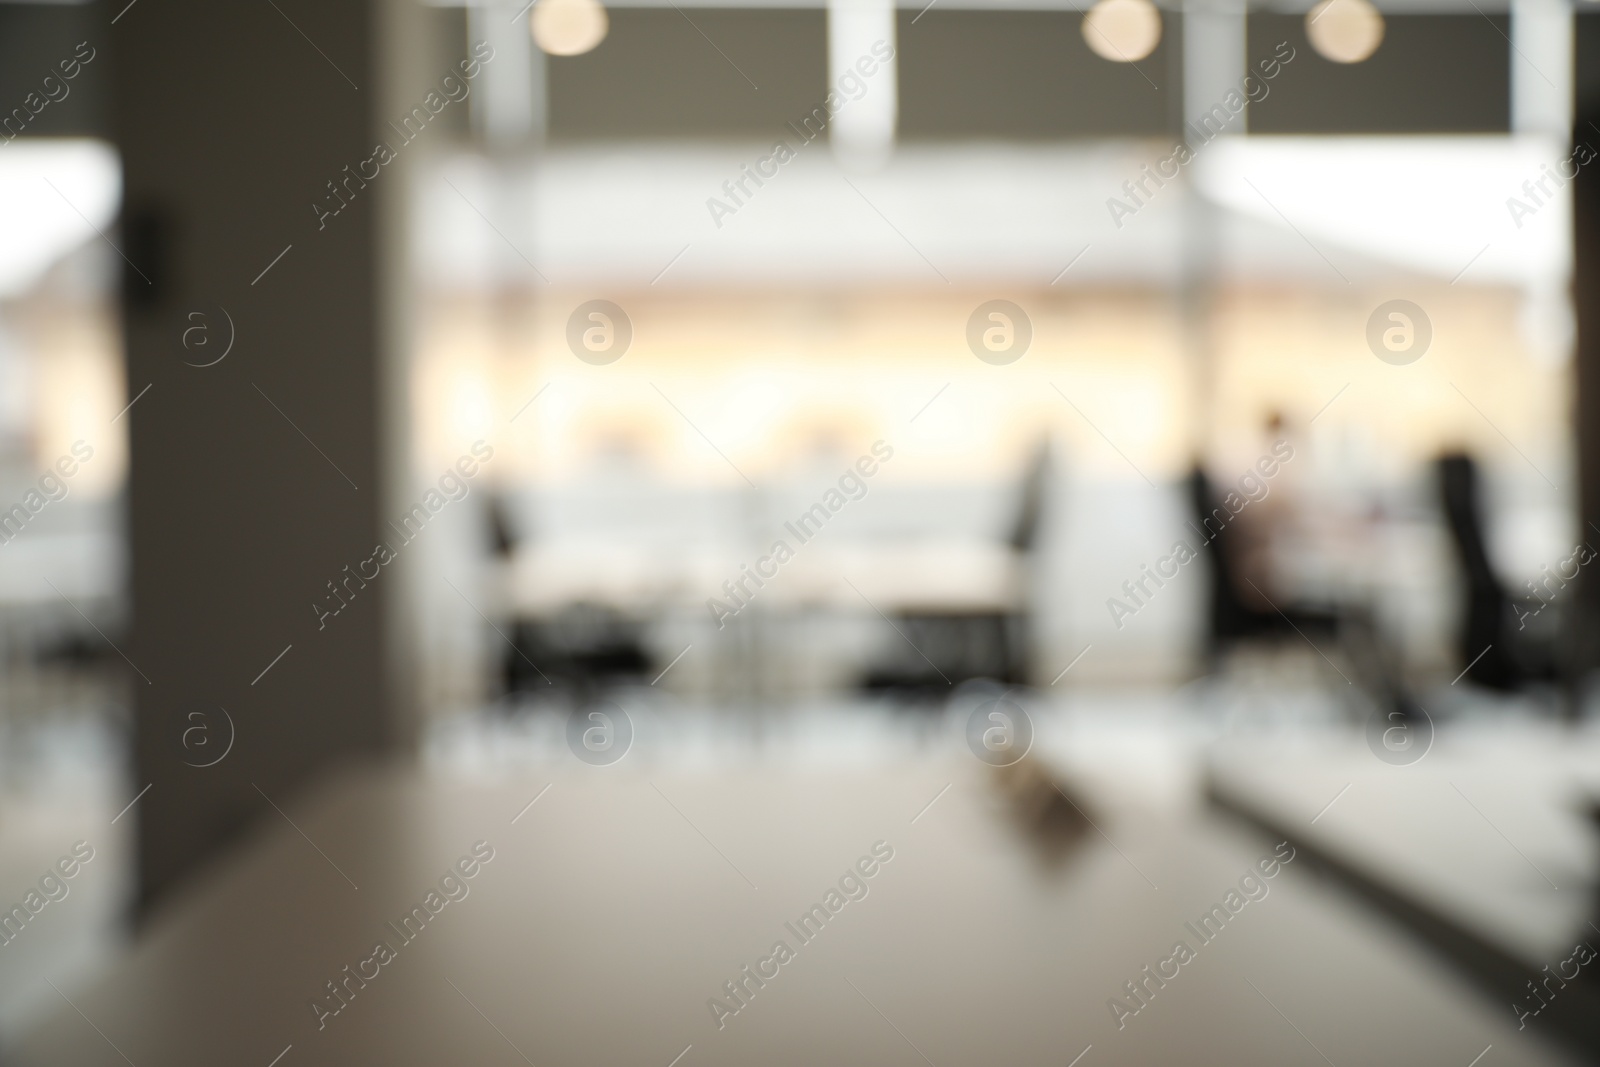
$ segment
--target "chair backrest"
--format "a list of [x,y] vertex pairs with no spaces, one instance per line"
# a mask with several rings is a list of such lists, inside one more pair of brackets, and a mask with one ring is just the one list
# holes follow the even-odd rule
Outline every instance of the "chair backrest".
[[514,528],[507,501],[503,496],[497,493],[488,494],[486,506],[491,550],[496,558],[509,559],[514,552],[519,540],[518,534]]
[[1501,597],[1506,596],[1489,560],[1481,515],[1477,461],[1465,453],[1450,453],[1440,457],[1435,464],[1446,522],[1471,591]]
[[[1206,553],[1210,578],[1208,622],[1212,642],[1236,634],[1247,611],[1237,593],[1231,562],[1221,543],[1228,527],[1224,526],[1207,541],[1202,538],[1195,548],[1202,553],[1208,544],[1211,550]],[[1190,505],[1195,520],[1194,529],[1202,531],[1210,530],[1205,524],[1219,505],[1211,484],[1202,466],[1197,463],[1186,479]]]
[[1048,438],[1042,440],[1030,457],[1021,481],[1017,516],[1007,543],[1018,553],[1029,554],[1037,542],[1044,504],[1044,497],[1050,472],[1050,444]]
[[1441,456],[1436,462],[1442,506],[1466,584],[1465,596],[1461,597],[1464,614],[1457,635],[1457,652],[1470,680],[1498,689],[1511,689],[1526,679],[1525,668],[1512,653],[1515,632],[1509,629],[1511,599],[1494,572],[1489,556],[1481,514],[1477,465],[1472,457],[1461,452]]

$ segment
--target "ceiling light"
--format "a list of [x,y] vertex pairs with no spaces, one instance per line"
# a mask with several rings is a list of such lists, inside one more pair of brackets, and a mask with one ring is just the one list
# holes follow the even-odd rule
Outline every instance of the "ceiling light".
[[1349,64],[1361,62],[1370,57],[1382,42],[1385,30],[1384,18],[1369,0],[1322,0],[1306,15],[1306,31],[1315,50],[1325,58],[1335,62]]
[[1082,24],[1082,32],[1089,47],[1103,58],[1117,62],[1135,62],[1148,56],[1159,43],[1161,34],[1161,15],[1150,0],[1099,0],[1085,15]]
[[590,51],[604,39],[608,31],[609,21],[605,8],[596,0],[538,0],[533,9],[530,21],[532,34],[539,47],[548,54],[562,56],[578,55]]

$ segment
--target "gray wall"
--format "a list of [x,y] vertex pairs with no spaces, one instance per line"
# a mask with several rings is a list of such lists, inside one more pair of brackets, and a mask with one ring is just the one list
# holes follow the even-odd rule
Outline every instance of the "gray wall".
[[1364,63],[1345,65],[1320,57],[1306,40],[1304,16],[1257,13],[1248,18],[1248,54],[1253,60],[1270,55],[1279,42],[1288,41],[1296,50],[1296,59],[1276,81],[1266,101],[1250,109],[1249,126],[1252,133],[1323,133],[1327,134],[1508,132],[1510,125],[1510,19],[1504,15],[1387,15],[1384,41]]
[[1092,52],[1084,40],[1079,12],[1009,12],[943,11],[936,7],[922,13],[904,10],[899,13],[901,134],[908,139],[979,138],[1039,139],[1112,135],[1163,135],[1176,128],[1181,80],[1172,60],[1181,53],[1180,16],[1164,11],[1162,41],[1150,56],[1136,64],[1111,63]]
[[[1166,136],[1177,128],[1182,16],[1164,11],[1163,40],[1151,56],[1134,65],[1107,62],[1086,47],[1079,12],[974,11],[931,8],[924,13],[904,8],[898,15],[900,137],[906,140],[977,139],[1039,140],[1102,136]],[[826,14],[820,10],[693,9],[613,9],[610,35],[593,53],[548,61],[551,136],[563,140],[651,137],[763,137],[817,105],[826,93]],[[1499,132],[1509,129],[1509,18],[1503,15],[1388,15],[1385,41],[1369,61],[1340,65],[1319,57],[1306,39],[1303,16],[1257,13],[1248,17],[1248,53],[1252,60],[1269,56],[1280,41],[1290,41],[1298,54],[1265,103],[1251,108],[1252,133],[1336,133]]]
[[761,10],[697,9],[684,13],[671,9],[622,9],[611,10],[609,36],[596,50],[578,57],[549,57],[550,134],[555,139],[781,136],[786,121],[799,121],[821,103],[827,91],[826,14],[821,10]]
[[[58,101],[48,104],[27,122],[25,136],[109,135],[107,102],[110,73],[106,60],[104,28],[116,11],[106,15],[91,5],[63,4],[21,4],[0,2],[0,117],[9,116],[14,108],[22,107],[29,92],[38,93],[45,76],[60,75],[59,62],[72,59],[76,44],[94,38],[95,58],[66,85],[67,94]],[[60,87],[50,90],[60,95]]]

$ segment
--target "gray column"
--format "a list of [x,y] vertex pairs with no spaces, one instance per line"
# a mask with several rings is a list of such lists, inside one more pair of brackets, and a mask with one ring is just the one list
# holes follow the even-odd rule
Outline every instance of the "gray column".
[[[379,58],[413,53],[402,7],[377,0],[220,4],[197,0],[145,0],[127,8],[113,1],[99,32],[114,65],[114,129],[124,162],[125,200],[120,242],[127,257],[125,314],[131,453],[129,484],[132,626],[127,652],[135,664],[135,790],[151,785],[137,805],[140,903],[145,908],[250,822],[285,817],[274,810],[327,767],[407,747],[410,733],[397,663],[405,660],[394,564],[370,581],[350,578],[370,557],[396,507],[403,368],[381,354],[403,349],[404,322],[397,312],[403,170],[421,149],[406,146],[370,180],[360,178],[379,140],[401,143],[387,121],[402,115],[405,80]],[[421,101],[429,72],[422,72],[411,94]]]

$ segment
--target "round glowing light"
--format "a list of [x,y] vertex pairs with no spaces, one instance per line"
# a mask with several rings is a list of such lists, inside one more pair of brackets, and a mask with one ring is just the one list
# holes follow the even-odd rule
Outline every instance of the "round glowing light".
[[1361,62],[1371,56],[1383,40],[1385,25],[1382,15],[1368,0],[1322,0],[1306,15],[1306,28],[1309,39],[1317,52],[1330,61],[1348,64]]
[[1159,43],[1161,34],[1161,16],[1151,0],[1099,0],[1085,15],[1082,24],[1082,32],[1087,44],[1097,54],[1106,59],[1117,62],[1135,62],[1148,56]]
[[588,52],[601,43],[608,31],[609,21],[605,8],[598,0],[538,0],[533,9],[530,21],[532,35],[541,50],[551,55],[570,56]]

